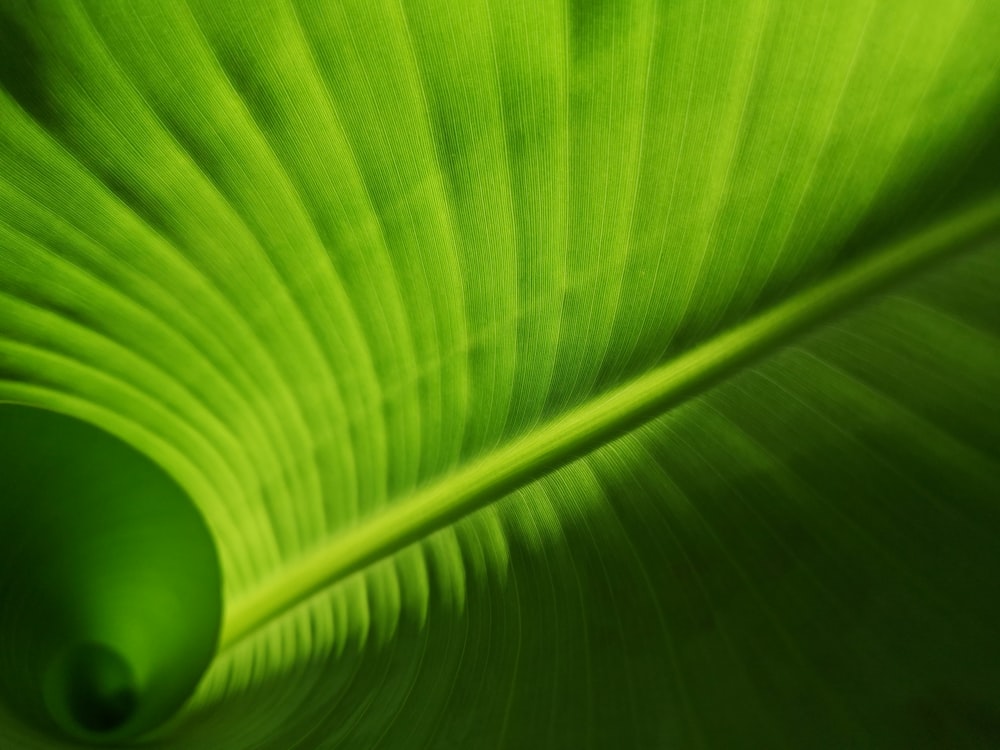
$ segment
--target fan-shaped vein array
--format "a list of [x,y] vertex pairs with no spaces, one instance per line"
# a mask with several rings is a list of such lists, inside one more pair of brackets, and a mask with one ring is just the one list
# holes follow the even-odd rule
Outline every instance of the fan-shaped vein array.
[[[995,205],[1000,11],[988,0],[896,7],[864,0],[843,3],[571,2],[122,3],[19,0],[0,11],[0,399],[71,414],[115,434],[157,462],[184,488],[210,528],[219,555],[227,628],[309,560],[338,555],[337,545],[520,444],[543,451],[546,431],[648,375],[908,243],[934,236],[940,262],[897,291],[887,273],[876,302],[852,302],[846,318],[816,317],[816,332],[778,336],[721,384],[698,379],[677,408],[626,434],[611,430],[582,460],[529,463],[506,496],[466,519],[420,525],[408,548],[376,543],[370,564],[305,601],[297,594],[249,622],[217,657],[182,719],[155,741],[165,747],[504,747],[973,746],[997,731],[995,609],[984,592],[1000,566],[988,540],[997,526],[997,267]],[[60,747],[2,715],[0,744]]]

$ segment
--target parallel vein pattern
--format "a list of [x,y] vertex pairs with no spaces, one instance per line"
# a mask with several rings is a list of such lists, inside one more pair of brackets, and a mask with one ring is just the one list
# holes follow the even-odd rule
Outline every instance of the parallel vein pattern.
[[[1000,320],[998,306],[1000,7],[989,0],[716,3],[709,0],[397,2],[127,2],[13,0],[0,7],[0,399],[75,415],[118,436],[152,458],[180,483],[209,525],[221,561],[225,620],[218,656],[186,710],[150,741],[162,748],[505,747],[985,747],[1000,737],[996,644],[1000,469]],[[0,704],[0,746],[74,747],[24,726]]]

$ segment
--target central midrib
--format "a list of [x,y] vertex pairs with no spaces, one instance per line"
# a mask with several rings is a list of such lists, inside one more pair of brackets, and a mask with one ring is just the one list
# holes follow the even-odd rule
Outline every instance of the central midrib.
[[386,557],[633,430],[704,390],[749,362],[763,356],[822,321],[848,309],[853,302],[886,287],[931,262],[957,254],[990,237],[995,239],[1000,229],[1000,193],[909,238],[890,245],[865,260],[797,294],[753,318],[701,344],[678,357],[563,414],[389,507],[346,532],[332,537],[310,555],[288,564],[280,573],[228,607],[218,648],[225,649],[337,581]]

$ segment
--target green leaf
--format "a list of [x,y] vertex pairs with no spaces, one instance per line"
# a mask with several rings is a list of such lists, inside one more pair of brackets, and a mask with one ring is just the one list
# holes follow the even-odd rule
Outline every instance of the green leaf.
[[15,0],[0,7],[0,402],[0,481],[0,747],[49,748],[95,740],[167,748],[499,747],[522,748],[990,747],[1000,743],[1000,502],[1000,6],[990,0],[711,3],[706,0],[398,2],[84,2]]
[[82,739],[120,739],[157,726],[176,712],[191,693],[212,658],[221,615],[220,576],[213,542],[198,513],[178,487],[147,459],[94,427],[50,412],[7,405],[0,408],[0,497],[0,528],[4,529],[5,545],[2,557],[0,640],[0,694],[26,718],[47,731],[61,730]]

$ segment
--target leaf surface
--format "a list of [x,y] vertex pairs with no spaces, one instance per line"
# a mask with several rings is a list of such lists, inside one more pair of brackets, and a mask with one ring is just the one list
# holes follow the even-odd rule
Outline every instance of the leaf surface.
[[[14,2],[0,11],[0,400],[62,412],[108,431],[151,458],[184,489],[210,529],[221,567],[223,620],[217,656],[185,710],[151,740],[159,748],[494,747],[986,747],[1000,740],[997,578],[1000,573],[1000,305],[1000,10],[994,2],[645,2],[108,3]],[[71,746],[1,713],[0,743],[26,748]]]

